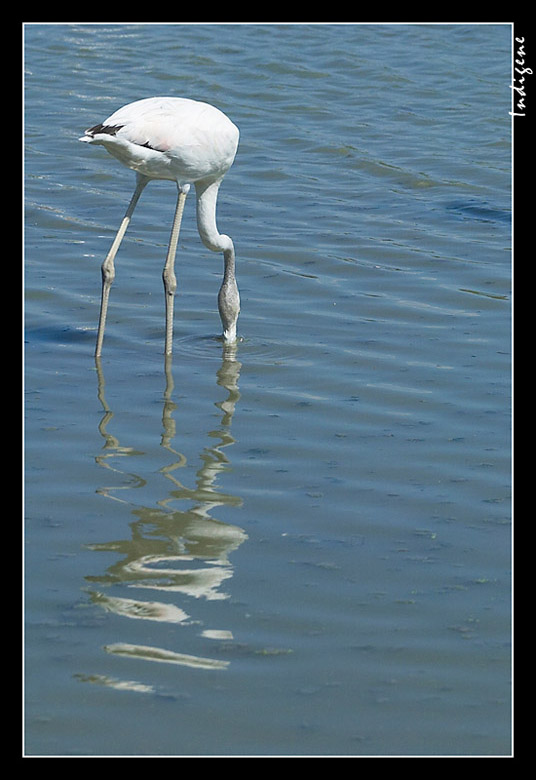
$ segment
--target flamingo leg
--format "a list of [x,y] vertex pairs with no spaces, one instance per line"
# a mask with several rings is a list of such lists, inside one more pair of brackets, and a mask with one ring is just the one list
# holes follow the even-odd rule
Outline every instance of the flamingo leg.
[[189,190],[189,185],[179,186],[179,190],[168,250],[162,276],[164,285],[165,297],[166,324],[165,345],[164,355],[169,355],[172,353],[173,331],[174,301],[175,294],[177,287],[177,282],[174,269],[175,263],[175,259],[179,236],[183,212],[187,194]]
[[149,179],[145,176],[137,175],[136,188],[112,245],[101,267],[102,283],[101,304],[97,340],[95,354],[96,358],[101,356],[107,312],[110,289],[115,277],[115,271],[114,260],[120,245],[130,222],[131,218],[140,196]]

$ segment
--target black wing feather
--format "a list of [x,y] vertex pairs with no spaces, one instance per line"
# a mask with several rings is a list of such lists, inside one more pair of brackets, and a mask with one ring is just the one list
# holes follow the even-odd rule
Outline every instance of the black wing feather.
[[101,124],[98,124],[93,127],[87,130],[86,133],[90,135],[101,134],[105,134],[116,135],[119,130],[123,127],[123,125],[109,126]]
[[[97,134],[107,134],[115,136],[117,133],[125,125],[118,125],[112,126],[108,125],[98,124],[93,127],[85,131],[87,132],[85,133],[93,136]],[[147,148],[154,149],[148,141],[139,145]]]

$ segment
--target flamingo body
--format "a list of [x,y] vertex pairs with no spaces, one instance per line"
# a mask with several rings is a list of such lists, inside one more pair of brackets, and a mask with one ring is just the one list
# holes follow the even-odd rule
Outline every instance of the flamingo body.
[[80,140],[90,143],[103,145],[107,151],[128,167],[151,179],[164,179],[186,184],[209,178],[216,179],[223,176],[231,166],[237,151],[239,136],[238,128],[218,109],[206,103],[183,98],[155,97],[140,100],[122,107],[100,124],[90,128]]

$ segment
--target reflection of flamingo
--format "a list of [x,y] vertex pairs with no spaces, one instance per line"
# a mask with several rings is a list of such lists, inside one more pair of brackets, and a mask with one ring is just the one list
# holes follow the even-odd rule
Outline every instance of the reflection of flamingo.
[[[189,597],[206,599],[210,601],[229,598],[221,589],[222,582],[232,577],[233,569],[228,556],[248,537],[238,526],[220,522],[209,515],[217,505],[240,505],[240,499],[216,489],[216,477],[226,468],[229,461],[222,450],[235,442],[229,429],[235,406],[239,398],[238,383],[240,364],[236,359],[236,347],[226,347],[222,364],[217,373],[219,385],[225,387],[229,397],[215,405],[222,411],[221,423],[209,436],[220,441],[214,446],[206,447],[201,454],[202,465],[197,473],[196,488],[189,489],[177,479],[176,471],[187,465],[186,457],[172,447],[175,432],[173,412],[176,407],[172,399],[173,383],[170,358],[166,358],[166,385],[162,418],[163,431],[161,445],[173,455],[173,462],[161,469],[161,473],[172,482],[174,487],[169,495],[153,507],[138,506],[132,510],[137,519],[131,526],[132,538],[93,545],[92,549],[123,554],[121,560],[110,566],[104,575],[87,577],[87,581],[103,586],[119,583],[127,586],[166,593],[181,593]],[[90,594],[92,601],[107,611],[125,617],[186,625],[191,624],[190,616],[180,607],[161,600],[129,599],[95,589]],[[105,453],[96,460],[110,470],[125,474],[109,463],[117,456],[141,456],[140,452],[124,446],[106,430],[114,415],[105,401],[102,367],[99,358],[96,362],[99,383],[98,396],[105,412],[98,429],[105,440]],[[137,655],[151,660],[196,665],[191,657],[156,648],[118,643],[107,647],[108,651],[121,655]],[[225,664],[200,658],[202,668],[224,668]],[[192,508],[179,510],[169,505],[179,500],[193,502]],[[130,487],[143,488],[145,483],[138,476],[130,475]],[[230,632],[203,631],[205,637],[231,637]],[[115,486],[98,490],[105,496],[125,501],[114,496]]]
[[114,260],[141,193],[150,179],[172,180],[177,183],[179,193],[163,277],[166,303],[166,329],[165,354],[172,353],[173,309],[174,297],[177,285],[174,269],[175,257],[185,200],[191,183],[195,184],[197,200],[197,224],[202,241],[211,250],[224,252],[224,276],[218,297],[218,303],[225,343],[233,343],[236,339],[236,324],[240,307],[240,300],[235,278],[235,258],[233,242],[230,237],[218,232],[215,216],[218,190],[225,174],[232,164],[237,150],[239,135],[237,127],[219,110],[209,104],[182,98],[156,97],[137,101],[121,108],[103,122],[85,131],[81,141],[103,145],[108,152],[137,173],[136,187],[127,211],[110,250],[102,265],[102,299],[96,350],[97,357],[101,354],[110,288],[115,276]]

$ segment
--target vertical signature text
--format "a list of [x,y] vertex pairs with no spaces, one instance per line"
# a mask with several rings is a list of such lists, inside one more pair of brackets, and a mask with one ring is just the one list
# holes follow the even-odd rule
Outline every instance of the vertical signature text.
[[525,67],[526,58],[525,47],[525,37],[515,37],[516,47],[513,74],[513,81],[511,88],[513,91],[513,109],[509,112],[513,117],[522,116],[526,116],[527,107],[525,101],[527,96],[526,89],[526,76],[533,74],[533,70],[529,67]]

